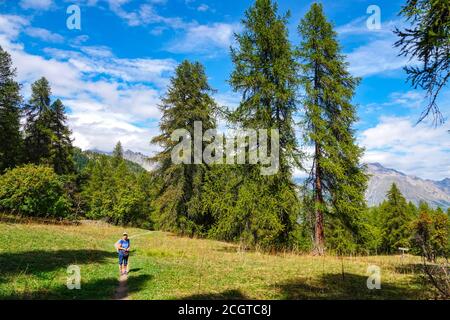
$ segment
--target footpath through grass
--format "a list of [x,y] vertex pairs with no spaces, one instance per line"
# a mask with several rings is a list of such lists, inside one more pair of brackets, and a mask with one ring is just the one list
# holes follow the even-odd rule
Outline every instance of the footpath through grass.
[[[240,251],[236,245],[210,240],[182,238],[168,233],[129,228],[133,250],[130,259],[131,271],[127,282],[131,299],[341,299],[420,299],[433,298],[431,289],[420,276],[420,259],[412,256],[379,256],[338,258],[333,256],[317,257],[306,255],[283,254],[273,255],[258,252]],[[0,222],[0,299],[111,299],[118,284],[118,270],[116,253],[113,245],[121,236],[122,228],[91,222],[75,226],[11,223]],[[380,266],[382,281],[380,290],[369,290],[366,285],[368,265]],[[78,265],[81,270],[81,290],[69,290],[66,285],[68,265]]]

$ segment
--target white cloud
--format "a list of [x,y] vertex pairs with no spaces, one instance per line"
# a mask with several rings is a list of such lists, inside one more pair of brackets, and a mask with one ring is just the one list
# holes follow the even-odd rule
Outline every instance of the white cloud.
[[217,93],[213,96],[216,102],[219,106],[224,106],[229,108],[234,109],[238,106],[241,100],[241,94],[236,92],[231,91],[229,92],[221,93]]
[[347,61],[350,63],[349,70],[353,75],[361,77],[390,72],[401,69],[402,68],[410,63],[409,58],[398,56],[398,50],[392,46],[395,41],[391,36],[386,39],[376,40],[357,48],[348,54],[347,55]]
[[388,101],[381,103],[370,103],[360,107],[361,110],[366,113],[380,113],[387,110],[389,108],[394,108],[397,110],[401,110],[398,108],[403,108],[404,110],[409,112],[416,113],[426,106],[427,102],[426,95],[422,90],[416,89],[411,91],[394,92],[390,93],[388,97]]
[[28,25],[29,24],[28,20],[22,17],[15,15],[0,15],[0,35],[3,39],[4,42],[9,41],[12,39],[16,38],[23,28],[23,27]]
[[162,34],[166,29],[167,31],[167,27],[163,26],[156,26],[158,27],[154,27],[150,32],[150,34],[155,35],[153,36],[158,36]]
[[188,52],[203,53],[214,52],[214,49],[228,49],[232,43],[234,33],[240,30],[240,24],[217,23],[210,25],[194,25],[187,28],[186,33],[182,39],[178,39],[169,45],[168,50],[173,52],[177,52],[190,53]]
[[78,46],[88,41],[89,40],[89,36],[87,35],[80,35],[75,37],[70,40],[70,44],[74,46]]
[[366,22],[369,16],[362,16],[353,20],[346,24],[339,26],[335,29],[339,36],[343,37],[350,36],[356,36],[360,35],[372,37],[380,37],[391,36],[396,27],[399,27],[404,25],[401,20],[390,20],[385,22],[381,22],[381,29],[371,29],[367,28]]
[[353,35],[358,34],[365,33],[370,30],[368,30],[365,24],[366,18],[367,17],[363,16],[355,19],[343,25],[339,26],[338,25],[335,29],[339,36],[343,36],[348,34]]
[[358,39],[358,41],[365,43],[347,53],[347,61],[350,63],[349,70],[353,75],[361,77],[369,76],[378,74],[389,75],[399,75],[395,71],[402,69],[404,66],[413,64],[414,62],[403,56],[399,56],[399,48],[394,47],[394,43],[398,40],[393,31],[397,27],[402,28],[406,25],[400,20],[394,20],[382,22],[381,29],[377,30],[371,30],[366,27],[366,19],[369,18],[364,16],[353,20],[346,24],[340,26],[336,28],[338,35],[343,38],[352,37],[352,40]]
[[417,90],[413,91],[401,92],[393,92],[390,96],[390,101],[384,104],[385,105],[398,105],[409,108],[414,109],[416,109],[420,107],[423,107],[426,102],[425,94]]
[[25,32],[27,24],[16,16],[0,15],[0,30],[0,45],[11,54],[13,62],[17,69],[18,80],[23,84],[23,93],[26,99],[29,95],[31,83],[44,76],[49,80],[54,96],[60,98],[70,110],[69,121],[75,140],[74,144],[83,148],[97,148],[103,150],[111,150],[117,140],[121,140],[125,147],[148,154],[155,148],[149,144],[152,135],[156,134],[155,129],[141,127],[141,123],[156,123],[161,115],[157,106],[161,95],[176,64],[172,59],[154,59],[148,58],[128,59],[116,57],[108,47],[100,46],[78,46],[74,50],[44,49],[45,55],[30,54],[25,49],[24,45],[16,41],[21,31]]
[[105,58],[112,57],[113,55],[112,51],[109,47],[103,46],[83,46],[79,47],[84,53],[95,58]]
[[44,41],[49,42],[61,43],[64,41],[64,37],[58,34],[50,32],[48,29],[30,27],[25,30],[26,34],[32,37],[37,38]]
[[83,52],[60,50],[51,48],[45,49],[48,54],[60,60],[64,60],[77,69],[81,70],[85,73],[99,75],[103,74],[123,81],[138,83],[151,83],[157,87],[161,88],[167,85],[168,75],[176,66],[176,62],[171,59],[153,59],[147,58],[125,59],[115,57],[109,48],[98,46],[83,46],[78,48]]
[[[181,18],[175,17],[164,17],[158,14],[155,10],[153,5],[149,3],[145,3],[140,5],[137,10],[133,11],[128,11],[122,7],[130,1],[128,0],[107,0],[110,10],[125,21],[128,25],[133,27],[140,26],[144,26],[152,24],[162,24],[167,25],[173,28],[182,28],[186,25]],[[153,2],[153,4],[163,4],[161,3],[157,3]]]
[[139,11],[133,12],[128,12],[119,5],[114,3],[112,5],[110,2],[110,7],[113,12],[117,14],[120,18],[125,19],[129,26],[136,26],[159,22],[160,18],[154,11],[153,7],[147,4],[140,7]]
[[[159,35],[165,30],[169,28],[175,30],[182,30],[184,33],[182,37],[178,38],[167,45],[166,49],[171,52],[180,53],[197,53],[214,55],[219,51],[216,49],[227,49],[233,41],[233,33],[240,29],[240,25],[236,23],[217,23],[206,25],[202,25],[195,21],[188,22],[179,17],[166,17],[157,13],[154,7],[155,4],[159,4],[160,1],[152,2],[142,4],[135,10],[126,10],[126,6],[131,0],[106,0],[111,11],[126,22],[130,26],[134,27],[141,26],[156,25],[149,33],[153,35]],[[197,11],[212,11],[210,7],[206,4],[202,4],[197,7]]]
[[407,118],[397,117],[381,117],[380,121],[377,125],[362,132],[360,136],[360,144],[366,148],[364,159],[365,162],[378,162],[387,167],[394,168],[405,173],[419,176],[425,178],[439,180],[450,176],[450,139],[448,131],[450,128],[450,124],[435,128],[424,123],[414,125],[416,120]]
[[150,154],[158,148],[149,144],[151,137],[158,134],[158,130],[156,126],[150,127],[140,127],[133,124],[127,114],[111,112],[104,108],[103,104],[96,104],[91,101],[75,100],[67,100],[64,104],[78,111],[69,115],[69,124],[72,130],[76,145],[83,149],[96,149],[106,151],[111,151],[117,141],[121,141],[125,148],[146,154]]
[[53,0],[20,0],[20,6],[24,9],[30,9],[45,10],[50,8],[53,4]]
[[210,11],[210,7],[209,6],[205,4],[202,4],[197,7],[197,11],[204,12],[208,11],[209,9]]

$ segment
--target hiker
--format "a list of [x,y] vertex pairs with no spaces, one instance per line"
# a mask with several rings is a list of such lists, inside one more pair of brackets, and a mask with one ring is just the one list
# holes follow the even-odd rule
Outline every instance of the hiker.
[[115,246],[119,255],[119,270],[121,275],[126,275],[128,272],[128,262],[130,247],[130,240],[129,240],[127,232],[124,232],[123,235],[122,239],[118,240]]

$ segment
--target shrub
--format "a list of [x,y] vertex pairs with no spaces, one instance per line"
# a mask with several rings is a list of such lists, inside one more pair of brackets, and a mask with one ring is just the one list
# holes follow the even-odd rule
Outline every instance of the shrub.
[[54,217],[64,217],[70,212],[70,201],[65,192],[63,180],[49,167],[29,164],[6,171],[4,175],[0,176],[0,209],[14,213],[28,216],[45,217],[51,216]]
[[427,258],[428,261],[435,261],[438,256],[447,257],[448,253],[449,223],[448,217],[441,209],[433,210],[428,209],[432,212],[422,211],[418,218],[413,221],[412,226],[413,235],[412,240],[413,248],[413,252],[421,255]]

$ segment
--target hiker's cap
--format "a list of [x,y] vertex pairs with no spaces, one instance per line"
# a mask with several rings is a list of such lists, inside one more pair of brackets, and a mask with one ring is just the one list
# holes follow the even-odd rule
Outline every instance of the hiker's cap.
[[128,233],[127,232],[123,232],[124,237],[126,234],[128,237]]

